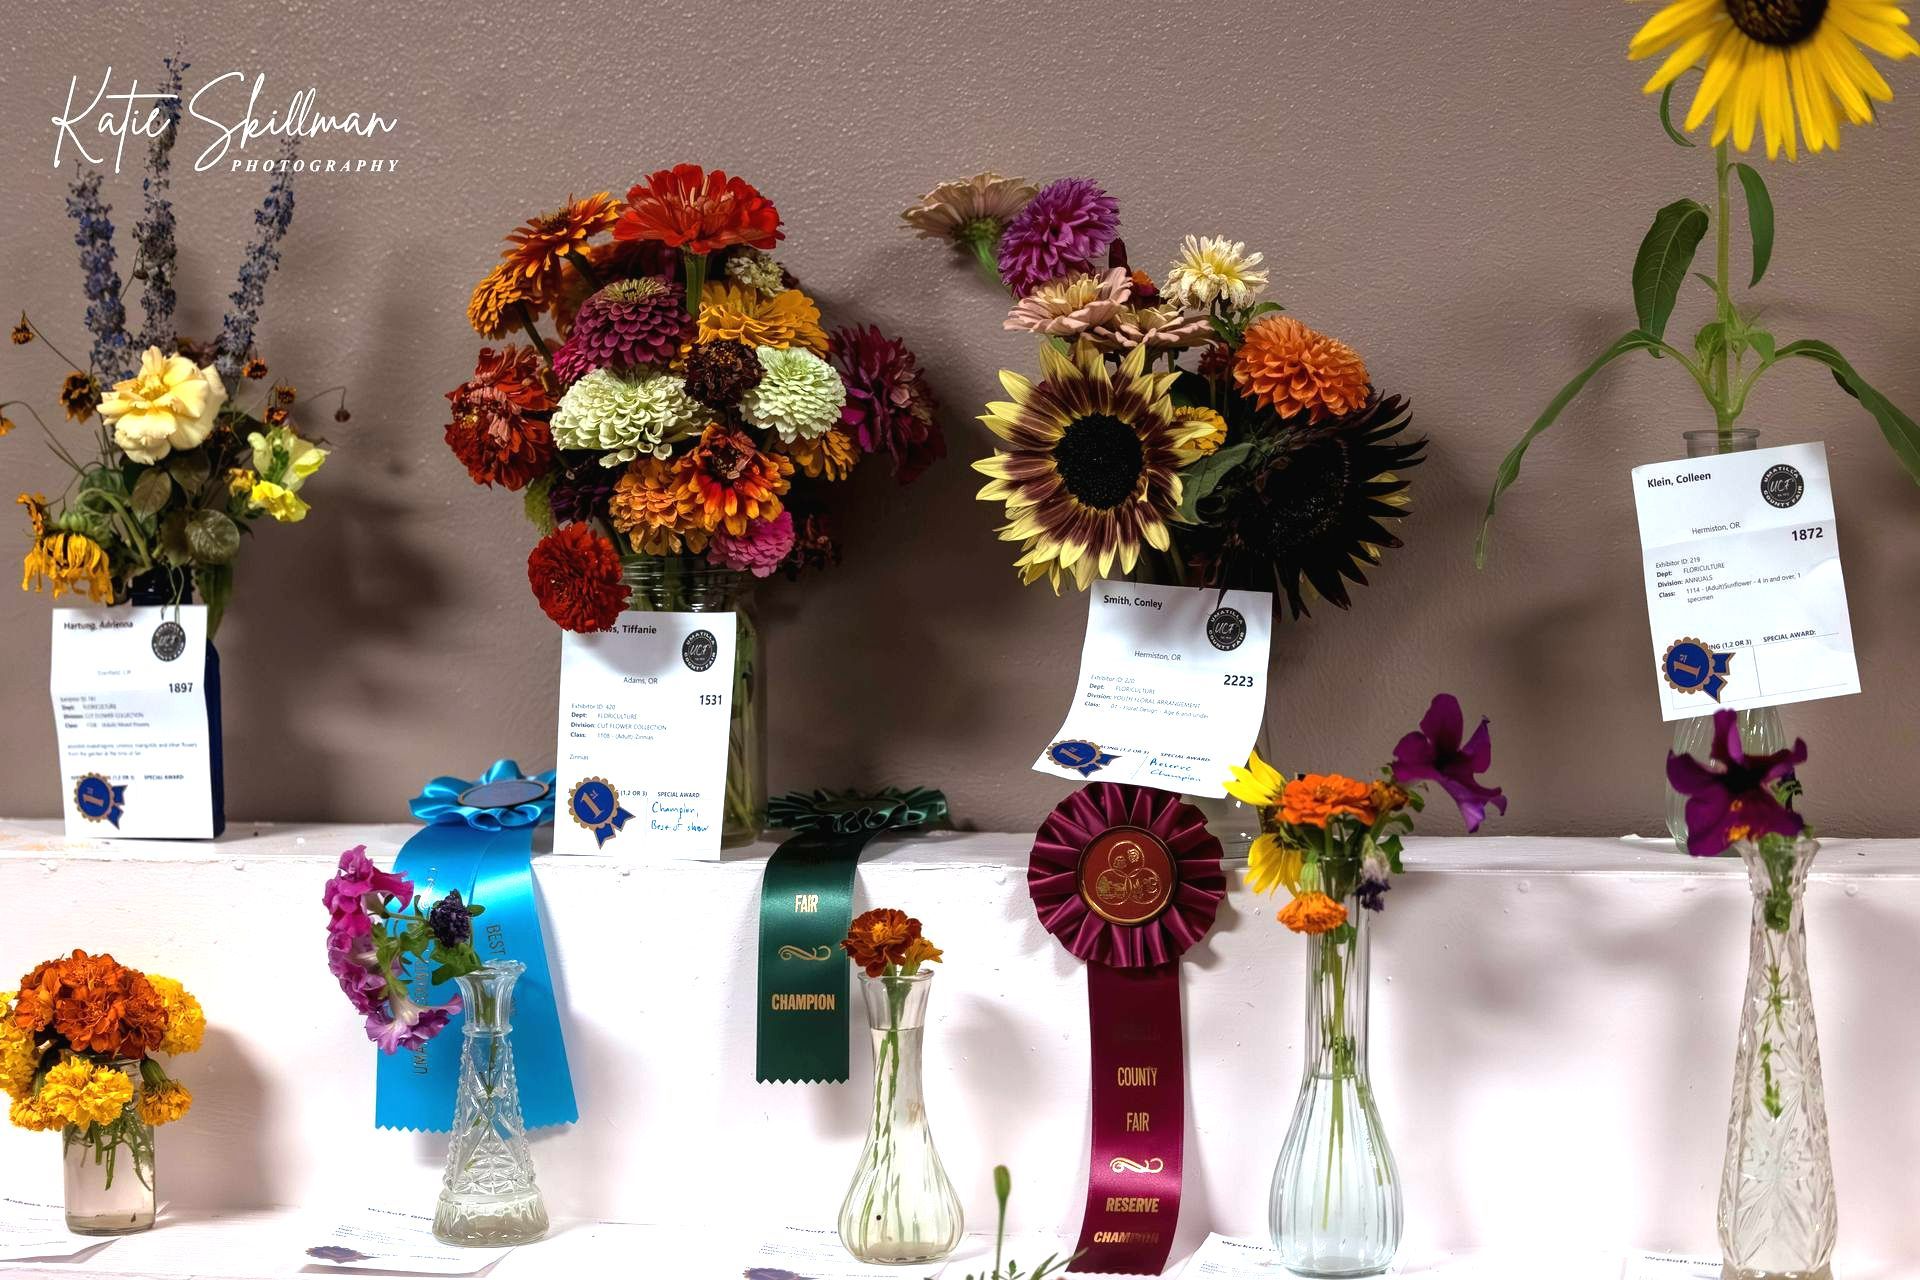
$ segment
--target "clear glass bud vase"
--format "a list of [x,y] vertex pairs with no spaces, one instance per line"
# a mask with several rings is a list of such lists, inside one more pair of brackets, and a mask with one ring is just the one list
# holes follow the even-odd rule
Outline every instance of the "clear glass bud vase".
[[80,1235],[109,1236],[142,1232],[154,1226],[156,1211],[154,1128],[141,1119],[140,1108],[144,1085],[138,1061],[114,1061],[110,1067],[129,1077],[134,1093],[117,1118],[108,1123],[63,1128],[65,1218],[69,1230]]
[[454,1245],[495,1247],[527,1243],[545,1236],[550,1222],[536,1179],[520,1104],[510,1038],[512,988],[526,967],[518,961],[498,961],[456,979],[463,998],[463,1045],[456,1107],[446,1167],[433,1228],[436,1238]]
[[722,836],[722,847],[733,848],[754,843],[764,829],[767,802],[764,694],[762,690],[758,632],[751,590],[754,579],[746,573],[717,567],[694,557],[633,555],[622,557],[623,579],[631,590],[630,608],[637,611],[690,612],[733,612],[736,617],[736,662],[731,703]]
[[[1776,707],[1767,707],[1740,711],[1738,717],[1742,748],[1749,754],[1773,753],[1789,746],[1783,722]],[[1759,431],[1753,428],[1732,428],[1727,431],[1699,430],[1684,432],[1687,458],[1753,450],[1758,447]],[[1709,709],[1707,714],[1674,722],[1673,752],[1706,760],[1713,737],[1712,703],[1704,693],[1694,695]],[[1666,789],[1667,828],[1680,851],[1687,851],[1686,797],[1668,785]],[[1682,637],[1655,637],[1657,643],[1663,646]],[[1715,637],[1693,637],[1712,643]]]
[[1718,1227],[1726,1280],[1830,1280],[1829,1261],[1837,1238],[1837,1208],[1816,1029],[1805,951],[1802,895],[1817,843],[1774,836],[1762,846],[1741,844],[1754,897],[1749,964],[1736,1062],[1733,1102],[1718,1210]]
[[1368,1070],[1369,915],[1354,897],[1347,900],[1348,923],[1333,931],[1307,938],[1306,1057],[1299,1096],[1271,1187],[1269,1223],[1273,1244],[1284,1266],[1296,1274],[1315,1277],[1365,1276],[1384,1272],[1395,1256],[1403,1229],[1402,1197],[1396,1168],[1377,1109]]
[[926,1010],[934,973],[924,969],[912,976],[863,978],[861,988],[873,1042],[874,1092],[869,1129],[861,1159],[840,1211],[838,1229],[846,1249],[862,1262],[904,1264],[936,1261],[950,1254],[963,1238],[963,1208],[935,1148],[924,1104],[922,1070]]

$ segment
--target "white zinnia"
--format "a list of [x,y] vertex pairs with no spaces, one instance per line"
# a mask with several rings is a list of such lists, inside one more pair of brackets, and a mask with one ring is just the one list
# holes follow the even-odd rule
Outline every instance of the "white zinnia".
[[645,454],[665,459],[671,452],[672,443],[695,431],[711,417],[710,412],[687,394],[682,378],[667,373],[630,378],[606,368],[586,373],[567,390],[551,418],[551,435],[559,448],[602,452],[601,464],[612,468]]
[[763,371],[761,382],[742,396],[741,410],[746,419],[758,427],[775,431],[784,442],[817,438],[839,423],[846,398],[845,387],[838,373],[828,363],[804,348],[779,348],[763,346],[755,349]]
[[748,248],[736,251],[728,260],[726,270],[731,279],[769,297],[785,291],[784,273],[781,264],[770,255],[762,251]]
[[1180,256],[1169,270],[1164,289],[1165,295],[1181,306],[1203,310],[1221,298],[1234,307],[1244,306],[1268,284],[1268,272],[1254,269],[1263,261],[1263,253],[1246,251],[1244,242],[1187,235]]

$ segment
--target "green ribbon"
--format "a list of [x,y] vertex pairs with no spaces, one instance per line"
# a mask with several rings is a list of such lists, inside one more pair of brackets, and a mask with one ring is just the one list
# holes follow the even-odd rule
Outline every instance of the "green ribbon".
[[916,788],[868,793],[794,792],[769,802],[769,825],[794,832],[768,860],[761,893],[756,1056],[757,1082],[842,1083],[850,1077],[848,963],[839,946],[852,924],[853,879],[861,851],[879,832],[921,829],[947,821],[949,802],[940,791]]

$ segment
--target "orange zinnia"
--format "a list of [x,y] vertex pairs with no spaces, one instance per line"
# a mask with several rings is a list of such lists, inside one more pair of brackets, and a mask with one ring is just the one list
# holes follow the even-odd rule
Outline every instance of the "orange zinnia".
[[1281,818],[1286,823],[1324,828],[1332,817],[1344,814],[1357,818],[1365,825],[1371,825],[1376,816],[1371,787],[1366,783],[1339,775],[1308,775],[1286,783],[1281,798]]
[[789,458],[761,452],[747,433],[716,423],[707,426],[696,446],[676,462],[676,476],[691,492],[700,526],[709,531],[724,527],[733,537],[742,535],[750,522],[774,520],[784,509],[779,497],[788,491],[793,464]]
[[508,263],[502,262],[477,284],[471,295],[467,313],[470,326],[482,336],[491,339],[500,339],[509,327],[521,321],[520,306],[526,306],[530,315],[537,315],[544,307]]
[[621,206],[607,191],[580,200],[571,197],[561,209],[528,220],[506,236],[509,246],[502,254],[503,263],[528,292],[545,301],[553,296],[560,279],[562,266],[575,254],[584,254],[592,237],[612,228],[620,218]]
[[698,319],[698,338],[702,343],[730,339],[752,346],[802,347],[823,356],[829,350],[829,339],[821,325],[821,315],[816,303],[799,289],[787,289],[769,297],[750,289],[723,282],[707,284],[701,298]]
[[654,173],[627,193],[627,206],[614,229],[616,239],[653,241],[697,255],[737,245],[769,250],[783,237],[777,208],[749,183],[718,170],[708,173],[699,165],[683,164]]
[[1352,348],[1336,339],[1319,334],[1290,316],[1274,314],[1259,319],[1245,331],[1243,344],[1232,362],[1232,377],[1244,395],[1284,418],[1305,414],[1310,424],[1331,417],[1340,417],[1364,407],[1370,394],[1370,379],[1364,362]]
[[848,935],[841,945],[853,962],[861,967],[869,977],[879,977],[888,966],[902,964],[914,942],[921,937],[921,922],[896,909],[882,908],[868,911],[853,921]]
[[1295,896],[1278,914],[1277,919],[1292,931],[1312,935],[1324,934],[1346,923],[1347,913],[1345,906],[1320,891],[1310,891]]

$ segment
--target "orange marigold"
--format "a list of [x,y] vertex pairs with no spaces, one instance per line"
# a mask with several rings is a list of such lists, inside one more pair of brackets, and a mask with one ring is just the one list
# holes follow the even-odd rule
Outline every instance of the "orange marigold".
[[622,205],[605,190],[583,199],[568,198],[567,203],[556,211],[531,218],[506,236],[509,246],[502,254],[503,263],[530,294],[546,302],[554,296],[570,254],[583,254],[592,238],[612,228],[620,218]]
[[636,549],[648,555],[697,554],[705,549],[709,534],[700,521],[699,504],[686,480],[667,462],[647,455],[636,462],[617,482],[609,502],[609,515],[616,530],[628,536]]
[[706,427],[697,445],[676,462],[676,478],[690,490],[701,527],[709,531],[722,528],[735,537],[742,535],[750,522],[774,520],[784,509],[779,497],[788,491],[793,464],[789,457],[761,452],[747,433],[716,423]]
[[708,172],[695,164],[682,164],[653,173],[627,193],[627,206],[613,231],[616,239],[653,241],[694,254],[707,254],[736,244],[769,250],[783,237],[777,208],[750,184],[719,170]]
[[76,1051],[99,1053],[121,1058],[139,1058],[159,1044],[167,1030],[167,1011],[159,995],[143,974],[118,963],[109,955],[94,956],[77,949],[68,957],[39,965],[24,978],[13,1009],[14,1025],[35,1035],[50,1027]]
[[1287,419],[1304,413],[1311,424],[1352,413],[1365,405],[1370,392],[1370,379],[1364,362],[1352,348],[1336,339],[1317,333],[1288,315],[1271,314],[1250,325],[1232,365],[1232,375],[1243,394]]
[[520,307],[525,306],[531,314],[538,315],[544,306],[507,263],[501,262],[477,284],[470,298],[467,315],[471,327],[482,336],[491,339],[502,338],[507,330],[520,322]]
[[895,908],[877,908],[864,913],[853,921],[848,935],[840,945],[856,965],[860,966],[869,977],[879,977],[888,966],[903,964],[912,945],[921,935],[922,923]]
[[1322,892],[1311,891],[1294,896],[1278,914],[1277,919],[1292,931],[1312,935],[1324,934],[1346,923],[1347,913],[1345,906]]
[[1281,797],[1281,818],[1286,823],[1324,828],[1332,817],[1345,814],[1356,818],[1370,826],[1376,816],[1371,787],[1367,783],[1340,775],[1309,775],[1287,782]]
[[699,312],[698,339],[700,343],[729,338],[752,346],[803,347],[824,356],[829,346],[818,306],[800,289],[788,289],[771,296],[727,282],[709,282],[702,293]]
[[834,481],[845,480],[862,456],[852,437],[843,429],[833,428],[817,437],[799,437],[792,441],[782,441],[775,446],[776,450],[791,458],[796,468],[806,476]]

